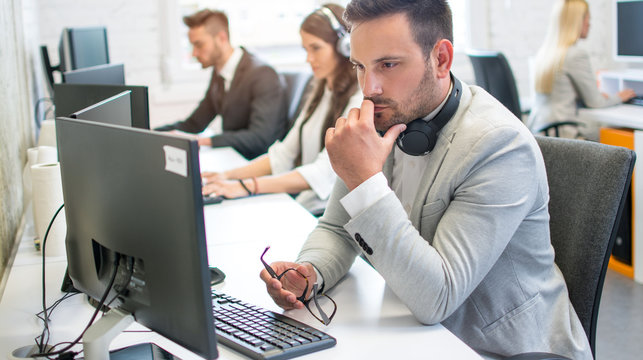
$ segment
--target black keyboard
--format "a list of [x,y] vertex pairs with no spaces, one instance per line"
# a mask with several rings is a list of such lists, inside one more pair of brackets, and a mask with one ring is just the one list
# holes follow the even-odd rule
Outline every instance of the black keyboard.
[[218,342],[253,359],[288,359],[332,347],[336,344],[336,339],[303,323],[282,314],[277,313],[246,303],[217,291],[213,289],[212,294],[213,309]]
[[635,96],[635,97],[627,101],[628,104],[643,106],[643,96]]

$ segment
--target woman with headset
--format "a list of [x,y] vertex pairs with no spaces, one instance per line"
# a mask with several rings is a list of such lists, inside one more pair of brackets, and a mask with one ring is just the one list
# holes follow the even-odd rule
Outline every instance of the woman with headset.
[[325,130],[335,125],[336,118],[347,115],[349,108],[359,107],[363,98],[350,59],[349,32],[342,18],[344,8],[334,4],[327,4],[305,17],[300,27],[300,35],[314,78],[314,86],[307,99],[303,109],[283,141],[277,141],[269,148],[267,153],[253,160],[245,166],[220,173],[203,173],[203,195],[217,194],[229,199],[258,194],[284,192],[297,195],[296,200],[314,214],[322,214],[336,178],[324,146]]
[[[588,52],[579,44],[578,40],[587,38],[589,30],[589,22],[590,16],[588,3],[584,0],[558,0],[553,9],[547,34],[545,39],[536,56],[535,63],[535,86],[536,94],[529,119],[530,128],[535,131],[553,122],[566,121],[579,121],[576,116],[578,103],[590,108],[597,108],[615,105],[628,100],[636,95],[632,90],[625,90],[613,95],[601,94],[597,88],[595,75],[590,64],[590,58]],[[563,136],[568,137],[578,136],[592,140],[598,140],[598,124],[584,123],[578,129],[578,135],[571,129],[563,130]]]

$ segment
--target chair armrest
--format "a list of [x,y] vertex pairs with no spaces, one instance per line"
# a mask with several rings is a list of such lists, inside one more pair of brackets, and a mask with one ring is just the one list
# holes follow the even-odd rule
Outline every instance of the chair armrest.
[[544,126],[536,130],[535,133],[543,133],[547,136],[550,136],[549,131],[553,129],[556,137],[559,137],[559,128],[566,125],[579,127],[577,126],[585,126],[585,124],[583,123],[578,122],[574,121],[561,121],[559,122],[555,122]]

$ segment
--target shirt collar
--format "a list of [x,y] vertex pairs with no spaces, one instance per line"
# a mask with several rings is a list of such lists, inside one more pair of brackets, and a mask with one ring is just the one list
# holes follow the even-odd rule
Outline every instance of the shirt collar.
[[227,85],[231,82],[233,78],[239,63],[243,55],[243,50],[239,47],[235,47],[231,55],[219,72],[219,75],[223,77]]

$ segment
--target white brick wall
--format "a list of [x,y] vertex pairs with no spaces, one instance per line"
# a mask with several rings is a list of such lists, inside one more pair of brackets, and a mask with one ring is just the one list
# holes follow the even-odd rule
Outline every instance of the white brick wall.
[[[171,87],[162,83],[162,23],[163,11],[174,0],[86,0],[81,2],[69,0],[33,0],[39,5],[40,33],[40,42],[47,45],[54,64],[58,62],[57,46],[62,28],[68,26],[105,25],[108,30],[111,61],[125,63],[127,84],[148,85],[150,89],[151,122],[153,126],[183,118],[189,113],[200,99],[207,85],[209,71],[204,71],[202,78],[195,83],[186,83]],[[488,32],[473,37],[480,43],[471,45],[503,51],[509,60],[517,80],[521,97],[529,97],[531,92],[529,78],[529,58],[534,55],[544,36],[553,0],[470,0],[476,10],[471,16],[478,25],[474,32]],[[622,66],[612,60],[612,0],[589,0],[592,22],[588,44],[592,51],[594,66],[598,69]],[[467,57],[460,53],[455,56],[454,72],[463,80],[473,83],[473,73]]]

